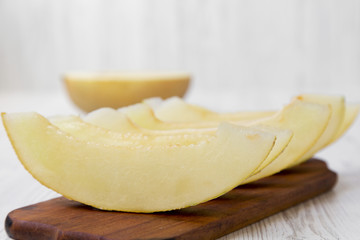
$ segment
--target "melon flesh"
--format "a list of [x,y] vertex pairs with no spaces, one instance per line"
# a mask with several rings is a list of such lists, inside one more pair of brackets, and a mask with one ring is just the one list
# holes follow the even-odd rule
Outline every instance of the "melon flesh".
[[[118,126],[126,126],[129,124],[123,123],[125,113],[128,117],[128,121],[132,120],[142,127],[137,129],[137,131],[148,135],[165,135],[177,133],[177,137],[182,134],[187,134],[189,139],[201,138],[201,134],[210,134],[215,130],[203,127],[210,127],[215,128],[219,125],[219,121],[205,122],[197,122],[189,123],[191,122],[180,123],[164,122],[158,119],[153,115],[151,110],[145,104],[138,104],[124,108],[120,112],[113,109],[100,109],[93,112],[84,117],[84,120],[94,125],[99,126],[114,131],[118,131],[124,133],[135,130],[133,126],[129,126],[129,131]],[[259,130],[270,132],[276,136],[276,141],[274,147],[269,155],[258,168],[255,172],[258,172],[269,164],[281,153],[282,153],[289,143],[293,134],[291,130],[277,127],[266,126],[261,124],[256,124],[252,126]],[[63,130],[71,134],[80,134],[76,132],[73,126]],[[237,125],[245,125],[252,121],[243,121],[241,122],[232,122]],[[81,136],[90,134],[87,127],[86,129]],[[187,139],[178,139],[186,142],[187,142]],[[167,141],[173,142],[174,138]],[[79,122],[73,125],[79,126]],[[91,114],[91,119],[87,118]],[[93,130],[94,134],[99,134]],[[62,128],[59,124],[58,127]],[[150,130],[144,128],[150,128]],[[155,129],[161,129],[159,130],[153,130]]]
[[[274,148],[266,159],[254,173],[260,173],[255,177],[250,178],[246,181],[254,180],[274,174],[294,164],[298,161],[317,144],[320,138],[324,133],[331,118],[331,111],[326,103],[323,107],[305,103],[303,104],[300,100],[296,100],[277,114],[271,117],[247,121],[238,122],[235,124],[246,125],[250,125],[253,127],[264,127],[276,129],[274,133],[277,138]],[[176,124],[155,119],[154,114],[146,113],[149,109],[142,104],[138,104],[124,109],[124,113],[128,115],[130,119],[134,119],[137,123],[143,127],[162,129],[169,129],[174,128]],[[187,122],[183,125],[193,126],[197,124],[201,125],[202,122]],[[219,123],[214,121],[208,122],[208,126],[215,126]],[[298,133],[294,141],[291,139],[294,131]],[[107,119],[107,117],[98,115],[98,119]],[[269,168],[263,171],[261,171],[270,164]],[[285,148],[290,144],[290,150]],[[287,130],[289,132],[281,131],[279,129]],[[277,161],[273,164],[271,164],[275,159]],[[180,99],[179,103],[184,103]],[[183,106],[188,106],[185,102]],[[307,133],[310,129],[311,132]],[[303,100],[302,102],[307,102]]]
[[[284,169],[298,161],[316,144],[327,128],[331,115],[331,111],[328,105],[322,106],[318,104],[309,104],[305,101],[295,100],[278,113],[266,118],[259,113],[261,117],[252,119],[247,121],[233,122],[238,125],[246,125],[254,127],[265,127],[275,129],[279,132],[272,132],[277,136],[277,140],[273,149],[265,161],[259,167],[254,173],[260,173],[255,177],[250,178],[246,181],[254,180],[274,174]],[[190,105],[177,98],[166,100],[173,108],[168,107],[166,113],[173,117],[178,115],[170,115],[177,109],[182,114],[190,116],[191,119],[196,119],[201,120],[201,115],[204,120],[202,122],[186,122],[182,125],[194,126],[198,123],[200,127],[203,122],[209,124],[206,126],[215,126],[220,120],[214,121],[215,113],[194,105]],[[143,127],[155,129],[169,129],[174,128],[176,124],[155,119],[154,114],[147,114],[148,109],[142,104],[139,104],[125,108],[123,112],[126,114],[139,125]],[[240,119],[239,114],[227,114],[228,118]],[[294,132],[297,132],[297,137],[292,139]],[[280,129],[289,131],[280,133]],[[275,164],[271,164],[274,160]],[[265,167],[267,169],[262,171]]]
[[259,124],[261,125],[254,125],[253,127],[258,130],[267,131],[265,132],[270,132],[276,136],[276,140],[273,148],[267,157],[259,166],[254,172],[252,175],[259,173],[261,170],[265,168],[275,160],[285,151],[287,147],[290,143],[293,136],[293,132],[292,131],[288,129],[276,128],[269,126],[263,125]]
[[127,132],[137,132],[140,128],[133,122],[124,114],[120,113],[117,111],[111,108],[100,108],[85,115],[83,118],[86,122],[93,123],[98,126],[116,131],[122,132],[126,131]]
[[343,121],[338,130],[331,140],[332,141],[328,144],[332,143],[338,139],[348,130],[355,120],[359,113],[360,108],[360,104],[346,104],[345,107],[345,113]]
[[340,96],[328,96],[324,95],[304,94],[296,98],[302,101],[325,105],[330,106],[331,112],[330,118],[325,130],[315,144],[299,159],[295,162],[290,165],[291,166],[299,164],[307,160],[313,156],[317,152],[329,144],[336,135],[343,121],[345,113],[345,106],[344,101],[345,103],[344,97]]
[[[193,130],[176,130],[160,131],[143,129],[135,127],[130,127],[130,130],[123,129],[111,130],[91,124],[76,116],[64,116],[62,117],[55,117],[49,118],[50,122],[61,130],[81,140],[88,141],[110,145],[119,145],[132,147],[136,147],[143,144],[147,144],[148,146],[161,144],[160,146],[162,147],[178,145],[186,145],[195,144],[211,140],[216,134],[216,128],[211,129]],[[96,117],[100,120],[100,114]],[[106,113],[104,117],[108,116]]]
[[276,127],[290,129],[293,133],[291,141],[280,155],[273,161],[257,173],[245,180],[244,183],[248,183],[277,173],[284,169],[302,157],[318,140],[325,130],[330,118],[330,109],[328,106],[316,104],[295,100],[287,106],[280,112],[276,115],[260,121],[260,123],[266,126]]
[[[138,126],[142,128],[157,130],[185,129],[189,129],[210,128],[217,127],[220,121],[213,121],[215,120],[208,121],[184,122],[168,121],[164,121],[157,118],[154,113],[151,107],[144,103],[136,104],[118,109],[119,112],[126,115],[128,118]],[[93,120],[92,123],[96,123]]]
[[198,204],[214,198],[223,194],[237,186],[257,168],[268,155],[274,145],[275,135],[265,132],[224,123],[219,126],[215,137],[209,141],[183,146],[161,147],[161,145],[150,145],[145,144],[134,149],[126,146],[94,143],[91,138],[86,141],[80,140],[52,125],[47,119],[36,113],[29,113],[7,114],[3,113],[2,117],[5,128],[16,152],[20,160],[25,167],[38,181],[68,198],[102,209],[136,212],[151,212],[171,210]]
[[150,106],[154,106],[155,112],[155,116],[159,119],[163,121],[174,122],[192,122],[215,121],[247,121],[272,116],[275,112],[271,111],[255,112],[221,113],[214,112],[202,107],[186,103],[185,101],[180,98],[176,97],[172,97],[163,101],[159,104],[157,100],[148,100],[143,101]]

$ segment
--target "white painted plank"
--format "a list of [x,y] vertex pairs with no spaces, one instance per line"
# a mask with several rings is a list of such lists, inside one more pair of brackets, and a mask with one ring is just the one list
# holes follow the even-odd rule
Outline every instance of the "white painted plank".
[[119,0],[102,1],[98,0],[60,1],[31,0],[25,2],[17,0],[0,0],[0,89],[57,89],[61,87],[60,80],[62,73],[73,70],[87,70],[112,69],[125,70],[148,69],[173,69],[188,70],[194,74],[194,81],[190,95],[206,91],[211,93],[220,91],[242,94],[250,91],[256,95],[259,87],[292,93],[305,92],[318,92],[347,94],[351,99],[359,100],[360,82],[360,3],[356,0],[334,1],[303,1],[291,0],[261,1],[213,0],[206,1],[192,0],[177,1],[173,0]]

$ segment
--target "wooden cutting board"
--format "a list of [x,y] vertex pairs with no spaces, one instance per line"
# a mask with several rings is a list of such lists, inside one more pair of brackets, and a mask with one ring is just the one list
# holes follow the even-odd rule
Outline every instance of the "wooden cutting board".
[[135,239],[139,240],[182,239],[215,239],[225,235],[318,195],[331,189],[336,183],[337,175],[328,169],[325,163],[320,160],[312,159],[300,165],[259,181],[236,188],[230,192],[214,200],[195,206],[179,210],[161,213],[143,214],[103,211],[66,199],[62,197],[21,208],[9,213],[4,224],[9,236],[15,239],[28,240],[32,239],[39,240],[71,240],[122,240]]

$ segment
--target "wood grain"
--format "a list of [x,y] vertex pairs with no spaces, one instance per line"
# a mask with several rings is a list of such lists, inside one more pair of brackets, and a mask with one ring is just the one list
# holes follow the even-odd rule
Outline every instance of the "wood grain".
[[152,214],[140,214],[117,212],[101,211],[79,203],[62,198],[57,198],[15,210],[8,214],[5,225],[8,235],[13,238],[26,240],[35,239],[40,240],[44,239],[63,240],[67,239],[86,240],[154,239],[215,239],[295,205],[329,190],[334,186],[337,178],[336,174],[328,169],[325,163],[319,160],[313,159],[305,163],[254,183],[239,187],[216,199],[199,205],[175,211]]

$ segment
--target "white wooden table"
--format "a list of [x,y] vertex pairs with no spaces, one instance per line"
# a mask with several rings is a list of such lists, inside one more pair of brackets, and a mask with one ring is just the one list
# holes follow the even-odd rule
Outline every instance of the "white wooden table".
[[[222,240],[245,239],[360,239],[360,131],[360,119],[358,119],[348,133],[340,140],[317,155],[318,157],[326,160],[330,168],[338,173],[338,183],[332,191],[251,225],[222,238]],[[1,123],[0,130],[0,220],[0,239],[9,239],[5,232],[3,223],[8,212],[14,209],[58,196],[57,194],[41,185],[26,172],[17,159]],[[47,116],[59,114],[67,114],[78,113],[77,109],[73,106],[63,92],[53,93],[0,92],[0,111],[12,112],[27,111],[36,111]],[[237,96],[204,94],[197,97],[189,95],[189,101],[199,103],[218,110],[240,110],[239,106],[243,107],[244,104],[237,104],[245,97],[248,108],[261,108],[261,104],[267,107],[277,107],[288,102],[289,96],[285,95],[275,95],[271,98],[261,100],[255,96],[252,100],[251,95],[245,96]],[[273,101],[269,103],[269,99]]]

